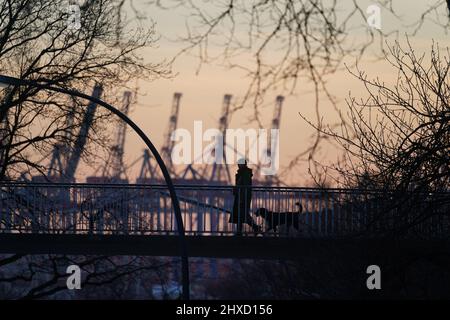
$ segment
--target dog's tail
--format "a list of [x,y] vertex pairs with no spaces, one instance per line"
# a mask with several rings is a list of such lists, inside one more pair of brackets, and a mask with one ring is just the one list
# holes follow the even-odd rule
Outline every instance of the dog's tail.
[[301,213],[302,213],[303,209],[303,207],[301,203],[300,202],[296,202],[295,205],[298,206],[298,212]]

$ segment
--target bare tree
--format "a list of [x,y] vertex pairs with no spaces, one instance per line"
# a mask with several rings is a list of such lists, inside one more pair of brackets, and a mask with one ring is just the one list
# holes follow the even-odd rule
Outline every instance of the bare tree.
[[343,124],[338,130],[328,127],[322,131],[336,140],[345,152],[346,166],[334,167],[343,177],[342,183],[347,186],[356,186],[366,184],[370,178],[374,186],[405,191],[413,189],[433,191],[443,191],[448,189],[450,180],[450,110],[449,99],[450,95],[449,76],[450,64],[448,48],[442,49],[434,43],[429,54],[418,55],[409,43],[406,50],[397,43],[390,48],[386,59],[398,75],[394,84],[389,85],[379,78],[371,79],[357,67],[356,72],[349,71],[364,84],[368,95],[367,99],[358,99],[351,97],[347,100],[348,119],[342,114]]
[[[168,75],[169,71],[166,64],[143,62],[139,49],[153,45],[156,40],[153,25],[145,27],[136,22],[126,24],[118,15],[121,1],[107,0],[85,1],[80,8],[80,27],[74,26],[68,7],[71,2],[63,0],[7,0],[0,3],[0,73],[65,88],[73,88],[90,94],[95,83],[102,83],[105,99],[114,103],[118,93],[115,88],[125,89],[130,86],[129,81],[139,78],[152,79]],[[49,151],[57,145],[65,146],[67,152],[81,152],[92,160],[92,155],[87,147],[82,150],[77,149],[75,144],[77,133],[83,125],[86,101],[26,86],[11,86],[1,91],[0,120],[0,181],[16,179],[25,172],[40,172],[44,174],[48,161],[39,162],[39,158],[48,159]],[[151,261],[138,264],[136,258],[126,261],[112,257],[68,257],[56,255],[40,256],[25,256],[17,254],[0,256],[0,286],[3,298],[39,298],[51,296],[67,288],[60,280],[67,276],[61,265],[69,262],[78,263],[89,271],[84,284],[94,286],[112,282],[134,273],[154,269],[158,266]],[[98,111],[93,119],[87,140],[98,145],[108,141],[106,127],[112,121],[109,113]],[[24,289],[7,292],[8,284]],[[70,116],[74,121],[67,121]]]
[[[248,80],[248,86],[245,94],[232,111],[251,106],[254,111],[249,121],[254,121],[262,128],[261,113],[265,104],[265,96],[273,90],[287,94],[296,93],[300,90],[313,92],[315,99],[314,105],[316,126],[320,126],[322,116],[321,105],[326,102],[337,108],[337,99],[330,91],[327,82],[336,71],[344,67],[343,62],[344,58],[353,57],[355,62],[364,56],[370,47],[379,44],[381,48],[380,53],[384,50],[384,39],[391,34],[398,38],[396,30],[376,29],[370,27],[367,22],[367,7],[357,1],[309,0],[294,1],[290,0],[275,1],[257,0],[252,1],[238,0],[212,1],[206,5],[203,1],[189,0],[178,1],[164,0],[149,1],[150,5],[170,10],[181,7],[188,13],[186,20],[186,34],[176,39],[185,45],[175,58],[185,54],[192,54],[198,58],[198,73],[204,64],[219,64],[228,69],[242,70]],[[384,12],[384,16],[391,15],[399,24],[408,25],[412,35],[417,33],[428,20],[447,30],[449,23],[446,0],[439,0],[425,6],[414,21],[405,21],[401,15],[402,2],[394,0],[381,0],[376,2]],[[316,130],[309,145],[295,157],[281,174],[285,175],[303,159],[313,159],[322,137],[320,130]],[[311,86],[299,88],[299,84],[311,84]]]
[[[4,299],[22,299],[26,300],[47,298],[74,299],[107,299],[152,298],[151,285],[157,283],[167,283],[166,271],[170,269],[173,265],[172,261],[146,257],[130,256],[78,256],[52,255],[20,256],[10,257],[17,259],[15,264],[6,265],[6,259],[2,260],[4,267],[0,269],[0,296]],[[81,270],[81,290],[68,291],[66,281],[69,276],[65,271],[69,265],[78,265]]]
[[[371,79],[358,68],[350,73],[364,84],[368,97],[360,100],[350,96],[347,101],[348,113],[341,112],[342,124],[337,128],[329,126],[315,127],[339,145],[343,151],[342,160],[337,164],[326,167],[328,178],[343,187],[384,190],[385,192],[370,201],[377,201],[379,209],[367,223],[372,225],[377,221],[381,222],[377,231],[384,226],[386,231],[396,235],[409,234],[418,227],[429,222],[431,236],[444,236],[449,224],[448,218],[450,175],[450,88],[449,83],[450,57],[448,48],[441,49],[437,44],[433,44],[429,54],[417,54],[409,43],[404,50],[398,42],[390,47],[386,60],[398,76],[392,85],[379,78]],[[366,205],[369,200],[365,197],[362,204]]]
[[[0,73],[63,87],[68,87],[91,93],[94,83],[101,83],[104,88],[104,95],[110,100],[114,100],[114,87],[126,88],[131,79],[142,78],[149,79],[165,75],[169,72],[163,63],[145,63],[139,56],[139,49],[154,44],[155,38],[153,26],[145,28],[137,24],[133,27],[121,28],[118,34],[115,8],[120,1],[88,1],[81,8],[79,29],[71,25],[67,1],[23,1],[3,1],[0,6]],[[43,166],[32,159],[32,155],[40,154],[45,157],[50,149],[58,143],[72,146],[77,130],[81,125],[85,109],[82,105],[87,102],[30,87],[11,87],[3,91],[2,105],[0,111],[1,128],[0,157],[0,179],[14,178],[29,167],[43,171]],[[106,114],[99,111],[92,127],[90,140],[102,141],[102,130]],[[75,120],[71,124],[66,121],[69,115]]]
[[[243,260],[221,279],[209,283],[209,291],[214,298],[221,299],[260,299],[281,300],[356,299],[440,299],[450,297],[447,288],[450,283],[450,273],[448,267],[450,259],[447,248],[430,244],[420,246],[414,245],[406,246],[393,242],[389,242],[377,244],[372,241],[349,241],[345,244],[337,240],[314,245],[312,250],[306,250],[301,259],[289,261],[249,260]],[[368,290],[366,285],[367,277],[366,270],[368,265],[375,263],[382,268],[382,290]]]

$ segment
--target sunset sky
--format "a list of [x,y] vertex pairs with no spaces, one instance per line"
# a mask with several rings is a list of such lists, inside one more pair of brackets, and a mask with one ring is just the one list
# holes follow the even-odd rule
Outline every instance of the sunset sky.
[[[151,82],[138,81],[139,95],[137,104],[133,106],[131,117],[141,126],[159,148],[163,142],[163,136],[167,129],[173,93],[182,91],[181,107],[178,127],[192,130],[194,120],[202,120],[204,128],[217,128],[223,96],[226,92],[238,98],[244,94],[249,82],[242,71],[225,68],[215,63],[203,65],[197,74],[198,59],[187,53],[178,57],[173,66],[174,79],[162,79]],[[269,129],[276,94],[285,94],[286,98],[283,107],[280,131],[280,161],[282,167],[287,165],[291,159],[304,150],[311,142],[313,131],[299,115],[299,111],[314,122],[314,96],[308,84],[299,82],[295,94],[289,95],[282,91],[274,91],[269,95],[264,108],[264,125]],[[166,10],[156,9],[152,6],[141,5],[140,12],[144,13],[156,23],[156,30],[160,38],[155,48],[149,48],[141,52],[148,62],[157,62],[165,59],[169,60],[186,46],[183,42],[173,40],[186,34],[185,18],[189,13],[186,9]],[[398,31],[398,37],[402,43],[405,39],[404,33],[412,31],[410,26],[434,0],[420,1],[401,0],[394,2],[399,5],[395,8],[400,15],[403,23],[387,12],[382,11],[382,32]],[[364,98],[365,94],[360,85],[345,69],[327,78],[329,88],[338,100],[340,110],[346,108],[344,99],[351,95],[358,98]],[[427,22],[418,34],[409,38],[414,48],[421,52],[429,51],[433,39],[443,47],[448,45],[448,37],[442,29],[431,22]],[[360,66],[371,77],[379,77],[388,83],[394,79],[395,75],[385,61],[374,61],[375,55],[380,53],[380,46],[376,43],[367,53]],[[143,147],[137,136],[128,131],[125,154],[127,164],[141,156]],[[234,114],[230,126],[232,128],[256,128],[256,124],[246,123],[252,110],[247,109]],[[308,184],[307,165],[297,168],[286,181],[293,185],[303,185]],[[336,117],[336,113],[325,99],[319,108],[325,120],[332,122]],[[320,158],[335,162],[337,153],[332,147],[324,145],[320,152]],[[365,38],[364,30],[358,28],[352,36],[353,41]],[[134,178],[139,168],[139,163],[131,169],[130,176]],[[209,50],[212,54],[221,52],[212,43]],[[373,1],[358,1],[365,8]],[[391,36],[387,41],[392,44],[396,36]],[[350,58],[345,62],[350,64],[354,61]],[[249,61],[249,57],[241,57]]]

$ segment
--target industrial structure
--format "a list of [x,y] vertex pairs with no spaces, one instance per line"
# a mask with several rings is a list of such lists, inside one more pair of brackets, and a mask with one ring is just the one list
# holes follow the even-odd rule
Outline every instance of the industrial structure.
[[[223,138],[223,163],[214,163],[210,165],[200,165],[190,164],[178,168],[173,164],[171,155],[175,142],[171,134],[176,131],[180,114],[182,93],[176,91],[173,96],[169,122],[164,137],[164,143],[160,148],[162,156],[169,170],[174,181],[178,184],[209,185],[232,185],[234,178],[226,161],[227,157],[226,150],[231,148],[226,142],[226,131],[229,127],[232,98],[232,94],[224,94],[222,106],[217,128]],[[114,138],[105,162],[96,171],[99,175],[87,177],[86,183],[114,183],[125,184],[133,181],[128,178],[128,170],[137,165],[139,166],[138,174],[135,180],[136,184],[165,184],[157,167],[157,163],[148,150],[144,149],[142,155],[127,166],[124,160],[126,133],[126,126],[120,123],[115,127]],[[33,177],[33,182],[49,181],[54,182],[75,182],[74,173],[78,165],[79,157],[86,141],[83,139],[87,134],[95,112],[95,105],[91,104],[86,112],[80,132],[74,150],[68,150],[68,146],[58,145],[54,147],[46,177],[39,176]],[[274,116],[271,123],[271,129],[279,129],[283,99],[283,96],[277,96],[274,111]],[[271,176],[261,176],[255,173],[256,185],[279,185],[279,180]],[[133,94],[129,91],[124,91],[121,110],[125,115],[129,114]],[[214,150],[205,150],[201,157],[209,156],[214,157]],[[99,86],[94,89],[93,95],[99,97],[101,93],[101,87]],[[272,153],[271,144],[269,140],[267,153],[269,157]],[[258,163],[253,170],[257,173],[261,167]],[[67,121],[73,121],[69,114]],[[206,151],[212,154],[205,155]]]
[[[272,120],[272,124],[271,129],[279,130],[280,126],[280,122],[283,102],[284,102],[284,96],[278,95],[276,98],[274,113]],[[267,144],[268,148],[265,153],[268,157],[272,157],[273,150],[278,150],[278,140],[276,139],[273,140],[274,145],[272,145],[272,140],[270,136]],[[280,180],[273,175],[266,175],[265,178],[266,185],[275,185],[280,186]],[[279,157],[279,154],[274,155]]]
[[[51,158],[46,177],[41,175],[32,177],[32,182],[41,182],[70,183],[75,182],[75,174],[81,158],[82,153],[86,145],[89,131],[92,125],[97,107],[96,103],[90,102],[87,108],[78,133],[74,132],[66,133],[67,141],[73,141],[73,145],[67,145],[59,144],[55,145],[51,155]],[[95,84],[93,91],[92,96],[98,99],[101,97],[103,89],[100,84]],[[73,116],[73,112],[70,111],[66,119],[67,125],[67,129],[71,127],[74,120]]]
[[[161,148],[163,158],[169,169],[172,177],[177,184],[210,185],[232,185],[234,178],[230,171],[230,167],[226,162],[227,156],[226,151],[232,148],[226,141],[226,130],[229,128],[232,99],[232,94],[224,94],[223,99],[221,113],[219,119],[217,128],[223,138],[223,163],[214,162],[213,164],[200,166],[195,164],[197,159],[181,168],[176,168],[172,162],[171,155],[174,144],[172,133],[176,131],[180,113],[182,93],[176,92],[173,96],[172,105],[167,128],[164,138],[164,143]],[[132,162],[129,168],[140,162],[140,169],[136,181],[139,184],[156,184],[163,183],[161,176],[156,167],[156,163],[152,158],[149,152],[144,150],[143,155],[138,159]],[[270,129],[279,129],[280,125],[282,106],[284,99],[280,94],[276,98],[273,117]],[[262,176],[255,174],[256,179],[255,183],[259,185],[280,185],[280,180],[271,176]],[[214,150],[204,150],[202,157],[215,157]],[[269,136],[268,150],[264,150],[269,157],[272,155],[272,146]],[[255,172],[259,171],[261,165],[258,163],[255,168]],[[245,157],[245,155],[237,154],[241,157]]]
[[[124,155],[127,123],[120,122],[114,127],[116,128],[115,135],[112,146],[110,148],[108,156],[104,164],[103,163],[97,172],[101,172],[101,176],[93,176],[87,177],[86,182],[89,183],[116,183],[127,184],[128,180],[124,162]],[[119,110],[128,117],[130,108],[132,92],[130,91],[125,91],[123,95],[122,106]]]
[[[224,163],[220,164],[221,163],[214,162],[212,166],[206,166],[204,173],[209,179],[210,183],[219,183],[231,185],[232,181],[230,171],[230,170],[226,163],[227,156],[226,153],[227,148],[226,133],[227,128],[228,130],[229,121],[230,107],[232,95],[228,94],[225,94],[223,100],[222,110],[218,128],[223,138],[223,146],[224,144],[223,153],[223,157]],[[214,150],[210,156],[215,157]],[[211,168],[210,174],[209,172],[208,168]]]
[[172,134],[176,131],[177,127],[178,120],[180,108],[180,102],[182,94],[178,92],[174,93],[171,111],[169,120],[169,124],[165,136],[165,142],[161,150],[162,156],[164,160],[169,171],[173,172],[173,164],[171,155],[174,144],[174,140],[172,138]]

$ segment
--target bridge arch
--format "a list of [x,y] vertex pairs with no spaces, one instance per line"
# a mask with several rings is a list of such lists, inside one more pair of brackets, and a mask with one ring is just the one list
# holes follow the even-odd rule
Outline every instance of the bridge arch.
[[179,201],[171,178],[166,166],[161,156],[151,141],[138,125],[132,121],[129,117],[111,105],[100,99],[88,95],[72,89],[66,89],[39,82],[21,79],[3,75],[0,75],[0,84],[15,86],[29,86],[42,89],[78,97],[95,103],[103,107],[117,116],[134,130],[144,142],[150,150],[155,158],[162,172],[169,191],[173,206],[176,219],[178,233],[180,245],[180,253],[182,269],[182,295],[184,300],[189,300],[189,271],[187,245],[186,243],[184,226],[181,213]]

